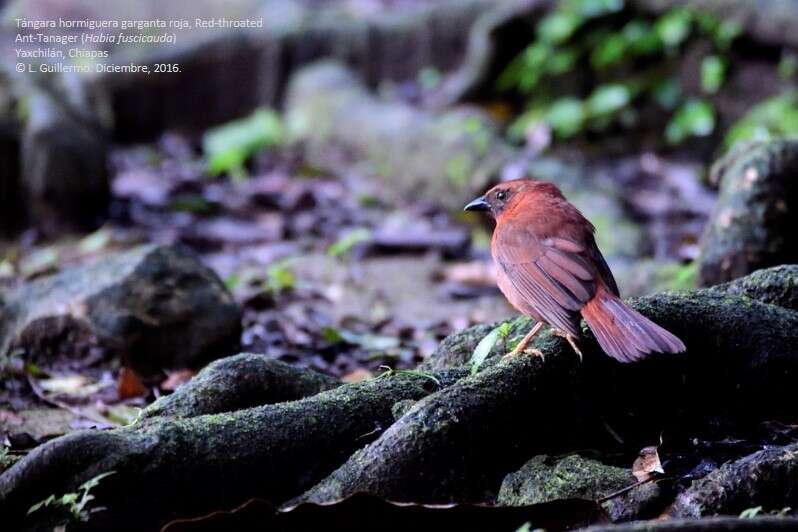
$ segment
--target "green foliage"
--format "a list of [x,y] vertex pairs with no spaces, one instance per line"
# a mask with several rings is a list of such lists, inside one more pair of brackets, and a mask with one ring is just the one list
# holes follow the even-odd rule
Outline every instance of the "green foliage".
[[475,348],[471,357],[471,375],[476,374],[496,344],[500,339],[505,342],[510,332],[510,324],[505,322],[491,330],[486,336],[482,338]]
[[292,259],[284,259],[274,263],[268,268],[266,278],[263,287],[266,291],[277,294],[293,289],[296,284],[296,277],[293,271],[290,267]]
[[789,80],[795,77],[796,73],[798,73],[798,55],[792,52],[785,51],[782,56],[778,65],[778,71],[779,77],[783,80]]
[[322,328],[322,336],[327,343],[334,344],[346,342],[350,344],[359,346],[367,350],[374,351],[383,351],[399,347],[400,343],[398,337],[384,335],[370,334],[360,334],[350,331],[327,326]]
[[657,22],[654,27],[655,32],[664,45],[669,48],[673,49],[684,42],[687,38],[691,30],[692,18],[691,13],[685,9],[676,9],[663,14]]
[[335,258],[341,258],[347,256],[358,244],[369,241],[373,238],[371,232],[365,228],[357,228],[346,234],[328,248],[327,251],[328,256]]
[[752,108],[749,113],[732,126],[725,137],[725,144],[728,149],[739,141],[765,140],[798,134],[798,90],[793,90],[768,99]]
[[745,519],[749,519],[754,518],[763,513],[763,506],[758,506],[756,507],[751,507],[744,510],[740,513],[739,517]]
[[278,114],[269,108],[259,108],[251,116],[231,122],[208,131],[203,138],[203,148],[208,160],[208,172],[213,176],[228,172],[234,179],[242,179],[246,176],[245,165],[247,159],[262,149],[280,145],[283,139],[284,134],[282,122]]
[[8,448],[4,445],[0,443],[0,471],[4,471],[8,467],[14,463],[14,459],[9,455]]
[[[650,104],[672,115],[666,136],[670,143],[681,143],[693,136],[704,136],[713,132],[716,123],[714,109],[709,101],[687,99],[675,78],[676,59],[689,40],[702,39],[710,44],[696,75],[700,76],[703,91],[710,95],[718,92],[724,83],[729,63],[726,52],[740,32],[738,24],[686,8],[672,9],[654,20],[637,15],[624,0],[562,0],[557,8],[539,21],[532,42],[508,64],[497,80],[498,90],[513,90],[528,95],[527,107],[510,126],[509,135],[522,140],[528,128],[537,123],[547,124],[558,139],[566,139],[589,131],[602,132],[613,126],[632,127],[637,123],[637,108]],[[574,85],[568,74],[586,68],[591,74],[579,77],[592,80],[592,87]]]
[[418,370],[396,370],[388,366],[381,366],[379,367],[385,371],[376,377],[376,379],[384,378],[396,375],[408,375],[426,378],[430,380],[440,387],[442,382],[432,373]]
[[420,86],[425,90],[431,90],[437,87],[440,83],[442,79],[441,71],[434,67],[425,67],[420,70],[418,74],[417,80]]
[[667,126],[665,132],[666,140],[672,144],[678,144],[692,136],[706,136],[711,134],[715,126],[715,114],[713,106],[707,101],[699,99],[688,99],[676,112]]
[[725,78],[726,64],[725,60],[716,55],[712,55],[704,58],[701,67],[701,82],[703,91],[712,94],[717,92],[721,87]]
[[73,492],[67,493],[59,497],[52,495],[29,508],[28,515],[44,508],[51,507],[61,508],[67,511],[72,520],[84,522],[88,521],[90,514],[102,510],[102,508],[97,508],[90,510],[87,508],[87,504],[96,498],[90,492],[99,485],[100,481],[109,476],[115,474],[115,470],[101,474],[87,481],[79,487],[79,492]]
[[563,138],[567,138],[572,136],[581,131],[586,118],[585,111],[582,101],[576,98],[566,97],[557,100],[551,105],[546,116],[546,120],[557,135]]

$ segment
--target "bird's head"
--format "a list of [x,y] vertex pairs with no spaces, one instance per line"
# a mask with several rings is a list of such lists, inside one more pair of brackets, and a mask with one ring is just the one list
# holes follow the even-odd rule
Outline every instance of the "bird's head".
[[473,200],[465,206],[464,211],[481,211],[490,212],[493,217],[497,218],[503,213],[510,210],[516,205],[523,201],[534,201],[534,195],[553,195],[563,197],[556,186],[550,183],[526,178],[522,178],[501,183],[495,186],[483,195]]

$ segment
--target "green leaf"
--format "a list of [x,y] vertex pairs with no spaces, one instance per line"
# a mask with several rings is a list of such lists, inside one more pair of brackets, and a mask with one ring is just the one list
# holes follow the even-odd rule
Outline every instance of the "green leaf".
[[563,11],[556,11],[542,18],[537,27],[537,35],[542,40],[552,44],[559,44],[568,40],[582,23],[584,19],[575,13]]
[[654,98],[661,107],[668,110],[675,109],[681,95],[681,88],[677,80],[670,78],[665,78],[654,84],[651,90]]
[[103,250],[111,243],[113,235],[109,229],[104,227],[82,238],[78,244],[78,248],[82,253],[89,254],[96,253]]
[[778,65],[778,71],[779,77],[783,80],[790,80],[795,76],[798,71],[798,55],[787,51],[783,51],[782,56]]
[[648,22],[637,20],[632,20],[625,25],[622,31],[623,36],[627,43],[628,50],[637,55],[644,55],[656,53],[662,50],[663,44],[657,33]]
[[588,113],[592,116],[608,115],[619,111],[629,104],[631,97],[629,89],[625,86],[621,84],[607,84],[596,88],[586,102]]
[[573,48],[558,48],[549,59],[546,65],[547,73],[551,75],[557,75],[565,73],[571,70],[574,66],[578,57],[577,51]]
[[336,258],[339,258],[349,254],[358,244],[369,241],[373,238],[371,232],[365,228],[359,228],[349,232],[329,247],[327,251],[328,256]]
[[296,276],[290,268],[291,259],[285,259],[272,264],[268,269],[264,287],[267,291],[278,294],[284,291],[292,289],[296,283]]
[[626,54],[627,50],[627,40],[622,34],[614,33],[610,33],[598,44],[591,54],[590,58],[591,64],[596,70],[601,70],[621,62]]
[[470,360],[471,364],[471,375],[476,374],[479,368],[486,359],[502,334],[504,324],[503,324],[493,329],[484,337],[480,341],[474,350]]
[[206,133],[203,139],[203,148],[208,160],[208,172],[214,176],[224,173],[228,173],[236,179],[242,178],[246,175],[244,165],[247,159],[263,148],[278,146],[282,142],[283,136],[283,126],[279,115],[269,108],[259,108],[249,117],[237,120],[210,130]]
[[716,93],[721,87],[725,79],[726,65],[725,61],[717,55],[712,55],[704,58],[701,65],[701,82],[703,91],[712,94]]
[[327,343],[331,344],[335,344],[343,342],[344,340],[343,336],[339,330],[333,327],[326,326],[321,329],[322,336]]
[[690,12],[684,9],[675,9],[665,14],[659,18],[655,24],[655,32],[666,46],[673,48],[681,44],[688,36],[690,32],[692,17]]
[[438,86],[442,79],[441,71],[434,67],[424,67],[419,72],[417,78],[419,85],[425,90],[431,90]]
[[678,144],[692,136],[707,136],[713,132],[715,125],[715,113],[714,109],[710,103],[706,101],[697,99],[691,99],[681,106],[671,120],[668,125],[665,132],[667,141],[672,144]]
[[625,0],[564,0],[563,9],[576,13],[586,18],[595,18],[620,11],[624,8]]
[[89,491],[99,485],[100,481],[116,473],[116,471],[109,471],[98,475],[90,479],[81,485],[78,489]]
[[586,116],[584,106],[581,100],[571,97],[565,97],[554,102],[550,108],[546,116],[546,120],[558,136],[564,138],[571,137],[582,130]]
[[29,508],[27,513],[28,515],[39,510],[44,507],[47,507],[55,503],[56,499],[55,495],[51,495],[40,502],[33,505]]
[[739,517],[743,519],[749,519],[754,518],[763,513],[763,506],[758,506],[756,507],[752,507],[746,509],[740,513]]
[[742,27],[739,22],[732,20],[723,20],[712,34],[712,38],[716,46],[721,50],[728,50],[734,41],[742,32]]
[[798,90],[793,90],[768,99],[756,105],[741,119],[730,128],[724,140],[725,146],[729,148],[739,141],[752,140],[765,140],[798,134]]

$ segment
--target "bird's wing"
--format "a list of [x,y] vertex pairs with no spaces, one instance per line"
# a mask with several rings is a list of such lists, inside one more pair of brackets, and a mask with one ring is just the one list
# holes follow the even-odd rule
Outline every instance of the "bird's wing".
[[546,321],[558,328],[574,335],[578,335],[576,318],[579,312],[595,293],[596,270],[586,258],[589,251],[581,244],[569,238],[551,237],[540,239],[523,225],[507,222],[496,234],[494,253],[498,263],[515,289]]

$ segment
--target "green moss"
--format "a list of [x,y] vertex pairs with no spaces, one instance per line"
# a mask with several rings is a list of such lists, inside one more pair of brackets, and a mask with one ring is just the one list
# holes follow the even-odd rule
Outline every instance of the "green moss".
[[518,471],[507,475],[502,484],[497,501],[499,505],[516,506],[523,506],[570,498],[597,499],[635,483],[635,479],[628,470],[612,466],[574,454],[558,459],[551,458],[545,455],[537,456],[530,460]]

